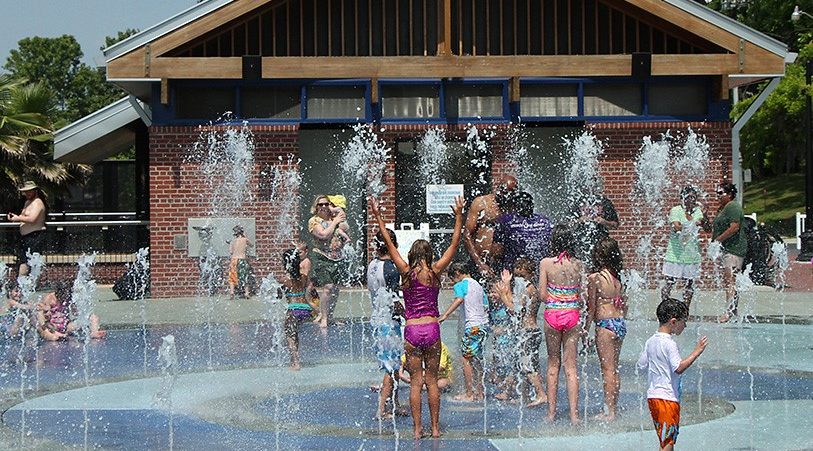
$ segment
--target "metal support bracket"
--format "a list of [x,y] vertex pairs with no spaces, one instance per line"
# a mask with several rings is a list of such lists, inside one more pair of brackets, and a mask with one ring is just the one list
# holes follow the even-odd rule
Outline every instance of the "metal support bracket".
[[151,48],[150,44],[146,44],[144,50],[144,67],[145,77],[149,77],[150,76],[151,64]]

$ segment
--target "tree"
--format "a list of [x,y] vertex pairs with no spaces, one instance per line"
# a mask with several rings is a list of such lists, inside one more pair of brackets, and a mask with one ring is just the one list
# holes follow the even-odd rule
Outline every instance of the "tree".
[[[73,36],[65,35],[57,38],[28,37],[18,41],[18,49],[12,50],[4,67],[15,79],[23,79],[42,84],[51,91],[56,100],[55,123],[61,125],[77,120],[123,97],[127,94],[116,86],[106,81],[105,67],[95,68],[81,62],[83,53],[78,43]],[[105,41],[105,48],[138,32],[138,30],[129,28],[112,36],[106,36]]]
[[104,67],[94,68],[83,65],[75,75],[67,97],[67,106],[68,118],[72,121],[92,113],[126,96],[126,92],[106,80],[106,71]]
[[809,38],[809,28],[799,24],[793,24],[790,18],[795,6],[799,5],[803,10],[813,9],[813,1],[809,0],[713,0],[707,5],[711,8],[725,14],[741,23],[789,45],[790,51],[798,51],[807,41],[803,39],[807,34]]
[[[811,89],[805,85],[804,68],[807,62],[813,58],[813,42],[801,49],[796,63],[787,66],[786,73],[775,90],[768,98],[743,129],[741,137],[744,167],[751,168],[758,177],[788,173],[798,171],[804,146],[803,123],[805,111],[805,99]],[[757,95],[753,95],[734,106],[731,118],[739,118],[755,99]],[[759,87],[764,88],[765,82]]]
[[[809,89],[805,84],[804,69],[806,62],[813,57],[813,46],[812,42],[813,20],[803,16],[801,21],[793,23],[790,19],[795,6],[807,11],[813,10],[813,0],[712,0],[708,6],[729,16],[744,24],[787,44],[790,51],[799,53],[796,63],[786,65],[786,72],[779,85],[742,130],[741,148],[744,167],[752,169],[756,178],[793,172],[800,170],[804,138],[802,134],[805,109],[804,101]],[[739,118],[768,82],[764,82],[745,89],[742,96],[743,100],[732,108],[731,119]]]
[[118,31],[116,36],[106,36],[104,46],[100,47],[100,50],[104,51],[107,48],[113,45],[138,33],[140,31],[137,29],[126,28],[126,29],[122,31]]
[[[56,102],[57,108],[63,112],[67,112],[68,100],[71,96],[72,86],[77,73],[83,65],[81,61],[83,53],[79,44],[73,36],[65,35],[57,38],[29,37],[18,41],[18,49],[12,49],[4,68],[10,73],[13,78],[42,84],[44,88],[50,90]],[[67,115],[67,119],[72,120],[77,119],[72,115]]]
[[25,180],[33,180],[47,191],[54,192],[61,191],[71,184],[82,183],[89,174],[89,167],[82,165],[60,163],[53,160],[52,125],[49,117],[54,113],[54,102],[50,91],[42,84],[25,84],[6,75],[0,77],[0,169],[0,194],[5,211],[18,208],[19,193],[16,188]]

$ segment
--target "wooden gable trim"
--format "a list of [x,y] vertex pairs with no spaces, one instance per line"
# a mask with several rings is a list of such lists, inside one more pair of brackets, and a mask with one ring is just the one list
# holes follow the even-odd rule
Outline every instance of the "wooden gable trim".
[[737,52],[740,39],[739,37],[715,25],[700,19],[662,0],[605,0],[608,4],[612,4],[617,8],[623,10],[630,10],[630,5],[672,25],[687,31],[692,34],[707,40],[733,53]]
[[[525,4],[525,12],[516,1],[508,16],[503,17],[503,7],[511,4],[513,0],[498,0],[498,8],[472,0],[394,0],[355,0],[355,12],[347,12],[357,20],[346,27],[345,20],[331,22],[331,15],[339,18],[339,12],[329,10],[331,3],[342,3],[341,14],[345,14],[343,0],[289,0],[275,2],[213,29],[198,38],[162,54],[174,57],[225,57],[258,54],[265,56],[418,56],[454,54],[478,56],[491,55],[622,54],[635,52],[668,53],[726,53],[725,49],[621,1],[622,9],[604,0],[565,0],[568,20],[557,27],[556,6],[564,0],[531,0]],[[642,26],[662,35],[658,43],[650,36],[652,49],[639,48],[637,37],[632,45],[627,38],[628,19],[632,20],[633,34]],[[399,6],[408,2],[409,15],[423,3],[424,10],[416,24],[404,15],[405,23],[399,22]],[[432,3],[437,12],[432,34],[437,42],[428,43],[427,26],[427,9]],[[369,21],[361,30],[358,24],[359,6],[370,20],[382,21],[377,32]],[[277,52],[277,40],[299,42],[299,49]],[[408,47],[401,46],[398,29],[411,25],[417,29],[410,29]],[[619,36],[624,36],[614,49],[615,38],[599,35],[599,27],[602,33],[612,33],[614,25],[621,26]],[[299,26],[292,32],[289,25],[291,7],[298,9]],[[246,40],[237,50],[220,48],[223,42],[233,43],[239,37]],[[360,54],[358,39],[380,42],[376,51],[370,43]],[[330,29],[331,24],[343,37],[341,46],[330,44],[336,40]],[[666,51],[666,38],[678,41],[676,51]],[[499,16],[498,24],[489,23],[489,11]],[[396,22],[389,24],[383,22],[382,14],[391,15]],[[376,17],[370,7],[371,3],[381,5]],[[348,37],[357,43],[346,49],[344,44]],[[571,29],[575,17],[581,17],[581,25]],[[278,16],[283,17],[283,27],[276,28]],[[520,40],[517,26],[525,23]],[[425,46],[422,52],[413,48],[413,44]],[[313,6],[307,12],[303,9],[304,3]],[[560,37],[562,30],[566,30],[567,38]],[[621,25],[615,23],[618,13],[621,20]],[[412,36],[423,36],[416,43]],[[513,24],[505,28],[507,18]],[[605,43],[609,50],[599,50]],[[602,17],[601,9],[610,13]],[[395,36],[394,44],[387,46]],[[306,39],[310,48],[304,48]],[[555,21],[546,25],[549,18]],[[587,37],[594,30],[595,36]]]
[[[263,78],[307,78],[440,77],[589,76],[630,76],[630,55],[616,54],[610,55],[455,56],[447,54],[436,56],[344,57],[263,57]],[[624,13],[639,15],[652,22],[651,15],[671,25],[671,29],[692,30],[685,33],[718,45],[731,53],[727,54],[660,54],[652,56],[652,75],[719,75],[740,73],[779,74],[784,72],[784,59],[713,24],[700,19],[661,0],[600,0]],[[167,57],[162,55],[215,29],[248,14],[273,0],[239,0],[108,63],[108,78],[210,78],[233,79],[242,77],[240,57]],[[450,46],[450,0],[439,0],[438,5],[443,13],[438,19],[442,32],[438,36],[439,51]]]
[[[431,57],[410,56],[404,57],[263,57],[262,77],[268,79],[315,78],[471,78],[494,77],[504,78],[519,77],[573,77],[612,76],[627,77],[631,75],[631,55],[551,55],[545,56],[493,56]],[[163,57],[152,60],[151,77],[173,79],[242,79],[242,62],[240,57]],[[652,55],[652,76],[687,75],[725,75],[739,73],[739,56],[735,54],[687,54],[683,55]],[[761,62],[751,57],[751,63],[746,63],[746,73],[781,73],[782,67]],[[120,72],[112,75],[123,78],[139,77],[136,73],[143,68],[136,68],[134,72]]]
[[687,28],[679,26],[659,16],[650,13],[635,5],[632,1],[626,0],[597,0],[610,8],[618,11],[642,23],[645,23],[652,27],[657,27],[661,31],[677,39],[685,41],[698,48],[703,50],[703,53],[715,53],[711,47],[716,45],[725,50],[730,50],[719,44],[711,40],[705,38],[692,31],[692,28]]
[[[126,54],[109,61],[107,65],[107,78],[146,77],[151,77],[148,61],[161,55],[181,45],[205,34],[211,30],[250,12],[274,0],[240,0],[225,6],[210,14],[200,18],[149,43]],[[149,54],[145,56],[145,49],[149,48]],[[135,70],[138,66],[142,70]]]
[[274,0],[240,0],[223,7],[211,14],[203,17],[154,41],[151,45],[154,56],[160,56],[169,51],[177,47],[193,40],[205,34],[214,29],[251,12]]

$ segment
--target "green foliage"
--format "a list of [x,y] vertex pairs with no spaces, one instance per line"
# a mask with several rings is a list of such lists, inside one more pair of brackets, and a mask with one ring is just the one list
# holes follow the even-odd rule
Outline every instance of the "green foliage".
[[[57,38],[31,37],[20,40],[3,67],[8,71],[9,75],[0,77],[0,206],[6,211],[18,209],[19,195],[16,188],[25,180],[34,180],[47,191],[54,193],[66,192],[68,186],[82,184],[89,177],[91,170],[89,166],[55,162],[53,158],[52,131],[91,113],[123,97],[125,93],[117,87],[107,82],[104,68],[95,68],[82,63],[83,52],[74,36],[64,35]],[[105,48],[138,32],[134,29],[127,29],[105,39]],[[122,157],[128,157],[133,152],[123,152]]]
[[802,17],[800,21],[795,23],[791,21],[791,15],[796,5],[802,10],[808,12],[813,11],[813,0],[712,0],[707,6],[728,16],[735,19],[741,23],[787,44],[790,50],[796,52],[810,42],[813,19]]
[[745,185],[744,202],[744,212],[749,213],[756,213],[759,221],[770,225],[779,231],[785,236],[795,236],[795,212],[804,212],[804,174],[786,174],[786,175],[771,177]]
[[[41,84],[52,93],[57,108],[53,116],[55,123],[60,124],[70,123],[103,107],[126,95],[122,90],[106,81],[105,69],[91,67],[81,62],[83,53],[76,39],[68,34],[57,38],[30,37],[19,40],[18,49],[12,50],[4,67],[14,78],[22,79]],[[110,45],[137,32],[137,30],[128,29],[113,37],[106,37],[105,44]]]
[[[804,66],[813,56],[813,18],[803,15],[798,22],[791,22],[791,15],[796,5],[806,12],[813,11],[813,0],[713,0],[708,6],[725,14],[752,28],[787,44],[790,51],[800,53],[796,62],[786,66],[786,72],[777,88],[754,115],[743,129],[741,136],[741,148],[744,168],[751,168],[756,178],[798,171],[802,163],[804,140],[805,97],[810,94],[804,78]],[[741,102],[732,108],[731,119],[737,120],[751,104],[768,82],[764,82],[755,87],[744,90]]]
[[[743,166],[752,169],[757,178],[778,174],[794,172],[799,170],[804,148],[804,131],[805,100],[810,91],[805,82],[804,65],[813,58],[813,42],[801,49],[797,62],[786,67],[786,73],[775,90],[768,98],[743,129],[741,136],[741,149],[743,157]],[[739,118],[755,99],[755,94],[738,103],[732,110],[731,118]]]
[[8,76],[1,76],[0,81],[0,200],[0,205],[7,211],[18,208],[17,202],[19,198],[17,188],[25,180],[33,180],[47,191],[56,192],[64,190],[68,185],[83,182],[90,170],[86,166],[60,163],[53,160],[52,127],[51,118],[54,108],[51,91],[42,84],[25,84]]
[[83,53],[74,36],[64,35],[57,38],[32,37],[23,39],[18,42],[18,49],[12,49],[4,68],[10,73],[13,78],[26,80],[36,83],[42,83],[46,89],[50,90],[56,102],[57,107],[62,111],[66,110],[73,80],[82,65],[81,60]]
[[104,46],[100,47],[100,50],[104,51],[107,48],[113,45],[138,33],[140,30],[128,28],[118,32],[116,36],[106,36]]
[[105,68],[94,68],[84,65],[82,66],[75,76],[71,87],[70,96],[68,100],[67,111],[70,112],[70,120],[76,120],[106,106],[125,96],[125,92],[116,86],[106,81]]
[[110,157],[105,160],[136,160],[136,151],[135,146],[131,146],[130,148],[124,151]]

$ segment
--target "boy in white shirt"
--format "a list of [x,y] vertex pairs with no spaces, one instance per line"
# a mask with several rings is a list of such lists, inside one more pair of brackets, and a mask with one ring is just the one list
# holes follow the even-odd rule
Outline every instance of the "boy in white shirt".
[[[486,310],[488,303],[487,297],[482,286],[470,276],[463,263],[457,262],[450,265],[448,273],[454,284],[455,299],[445,313],[439,318],[438,322],[443,322],[462,304],[464,305],[465,321],[465,330],[461,344],[465,389],[465,393],[454,398],[455,400],[473,402],[481,401],[483,397],[482,376],[483,346],[488,333],[488,316]],[[474,381],[479,381],[476,385]]]
[[656,311],[660,325],[657,332],[647,340],[645,347],[637,363],[638,370],[646,370],[649,384],[647,395],[649,407],[662,450],[673,450],[679,431],[680,409],[680,378],[683,372],[690,367],[705,349],[707,342],[706,335],[700,338],[693,352],[685,359],[681,359],[677,345],[671,335],[680,335],[685,329],[688,316],[688,305],[675,299],[669,298],[660,303]]

